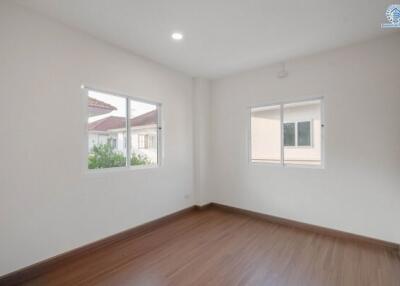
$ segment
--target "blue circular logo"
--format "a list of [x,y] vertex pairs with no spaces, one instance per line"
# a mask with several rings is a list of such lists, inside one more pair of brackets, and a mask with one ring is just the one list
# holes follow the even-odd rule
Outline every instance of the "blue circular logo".
[[398,4],[393,4],[388,7],[386,11],[386,16],[389,22],[390,22],[393,24],[400,24],[400,5]]

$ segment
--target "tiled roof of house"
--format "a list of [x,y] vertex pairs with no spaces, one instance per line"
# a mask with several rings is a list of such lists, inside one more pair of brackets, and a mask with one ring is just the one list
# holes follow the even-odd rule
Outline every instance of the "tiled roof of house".
[[[124,128],[126,124],[126,119],[123,117],[114,116],[110,116],[103,119],[98,120],[88,124],[88,131],[108,131],[110,130]],[[136,117],[131,119],[130,124],[131,122],[131,127],[135,127],[156,124],[157,122],[157,110],[154,110]]]
[[110,116],[105,118],[92,122],[88,124],[88,130],[91,131],[107,131],[111,129],[117,129],[125,127],[125,122],[126,124],[125,118],[121,117],[114,116]]
[[93,108],[105,110],[112,111],[117,109],[117,108],[109,104],[99,100],[89,97],[88,98],[88,106],[89,108]]
[[157,111],[156,109],[138,116],[132,119],[131,120],[131,126],[142,126],[154,124],[157,124]]

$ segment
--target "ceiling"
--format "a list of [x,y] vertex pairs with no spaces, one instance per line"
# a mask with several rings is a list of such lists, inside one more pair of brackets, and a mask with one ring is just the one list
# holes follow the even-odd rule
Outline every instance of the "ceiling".
[[[380,36],[388,32],[381,29],[381,24],[386,21],[385,10],[394,0],[313,0],[291,1],[253,0],[19,0],[20,4],[31,8],[66,24],[75,27],[92,35],[143,56],[190,75],[214,78],[267,64],[342,46]],[[185,39],[180,42],[173,41],[170,36],[175,30],[184,33]]]

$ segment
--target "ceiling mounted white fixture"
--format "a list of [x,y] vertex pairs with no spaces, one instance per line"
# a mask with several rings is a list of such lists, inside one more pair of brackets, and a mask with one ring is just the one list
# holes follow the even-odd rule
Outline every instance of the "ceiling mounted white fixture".
[[179,41],[183,39],[183,34],[178,32],[175,32],[171,34],[171,38],[176,41]]
[[284,78],[288,77],[288,71],[286,69],[286,65],[284,61],[282,64],[281,62],[281,68],[278,73],[277,76],[277,77],[281,79]]

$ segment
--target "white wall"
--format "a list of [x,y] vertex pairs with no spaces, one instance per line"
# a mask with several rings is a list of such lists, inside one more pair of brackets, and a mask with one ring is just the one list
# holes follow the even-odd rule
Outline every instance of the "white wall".
[[[400,65],[400,36],[398,33],[366,43],[325,53],[294,60],[288,62],[289,78],[277,79],[278,66],[270,66],[217,80],[212,85],[212,159],[212,201],[304,222],[400,243],[400,230],[399,226],[400,210]],[[302,168],[284,168],[276,166],[252,165],[248,164],[248,107],[291,100],[314,98],[324,95],[326,125],[325,132],[326,168],[322,170]]]
[[195,198],[196,204],[201,206],[210,202],[210,197],[209,172],[211,160],[210,152],[211,150],[210,141],[211,119],[211,83],[208,79],[197,78],[193,80],[193,112],[194,116],[193,120],[194,128],[194,176]]
[[[121,50],[20,8],[9,1],[0,1],[0,159],[0,271],[1,275],[151,220],[193,205],[192,85],[191,78]],[[81,83],[103,90],[114,91],[162,103],[164,128],[163,164],[162,168],[134,171],[109,172],[94,175],[85,174],[81,168],[86,164],[84,131],[85,125],[83,96],[80,89]]]

